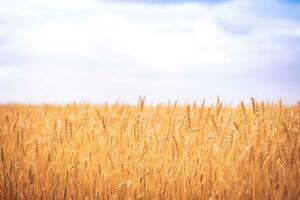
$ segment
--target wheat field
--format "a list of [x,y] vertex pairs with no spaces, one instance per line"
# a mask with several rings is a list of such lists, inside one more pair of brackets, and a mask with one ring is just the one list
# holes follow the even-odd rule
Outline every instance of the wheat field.
[[257,102],[252,98],[250,103],[241,103],[235,106],[226,106],[218,99],[213,105],[206,104],[205,100],[188,105],[177,105],[176,103],[147,105],[143,98],[135,105],[117,103],[111,104],[94,105],[73,103],[64,106],[52,105],[24,105],[12,104],[0,106],[0,143],[1,149],[0,172],[0,199],[176,199],[180,200],[189,199],[300,199],[300,104],[287,106],[281,103],[272,103]]

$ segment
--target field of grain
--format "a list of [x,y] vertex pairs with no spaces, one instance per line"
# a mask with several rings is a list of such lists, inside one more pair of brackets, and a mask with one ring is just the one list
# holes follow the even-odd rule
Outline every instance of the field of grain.
[[0,172],[0,199],[179,199],[296,199],[300,199],[300,105],[286,106],[280,102],[272,104],[257,102],[252,98],[252,103],[241,103],[236,106],[224,106],[219,99],[212,105],[203,102],[186,105],[176,105],[176,103],[148,105],[142,99],[136,105],[116,104],[94,106],[86,104],[71,104],[63,106],[47,105],[21,105],[13,104],[0,106],[0,143],[1,149]]

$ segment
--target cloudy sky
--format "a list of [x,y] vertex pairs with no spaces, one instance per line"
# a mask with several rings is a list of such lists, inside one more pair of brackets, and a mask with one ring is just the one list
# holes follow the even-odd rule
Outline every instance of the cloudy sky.
[[191,1],[183,0],[59,0],[0,0],[0,103],[14,102],[33,103],[66,103],[72,101],[99,103],[106,101],[113,102],[117,100],[128,102],[136,102],[138,96],[146,96],[149,102],[165,102],[177,99],[182,102],[195,100],[199,101],[204,97],[211,100],[219,96],[228,103],[248,99],[253,96],[261,100],[276,101],[280,98],[288,104],[300,100],[300,2],[288,0],[195,0]]

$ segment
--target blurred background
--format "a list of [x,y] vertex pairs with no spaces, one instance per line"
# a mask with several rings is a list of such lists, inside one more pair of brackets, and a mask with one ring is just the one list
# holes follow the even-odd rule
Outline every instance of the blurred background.
[[218,96],[227,103],[235,103],[253,96],[259,100],[274,102],[280,98],[286,103],[293,103],[300,99],[300,1],[276,0],[143,0],[126,0],[0,0],[0,103],[53,103],[84,102],[97,103],[121,101],[135,103],[139,96],[146,96],[148,103],[175,101],[177,99],[181,102],[199,101],[204,97],[213,102]]

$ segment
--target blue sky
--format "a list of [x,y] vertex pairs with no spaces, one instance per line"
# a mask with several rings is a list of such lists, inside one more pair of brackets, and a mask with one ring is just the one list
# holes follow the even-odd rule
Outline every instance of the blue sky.
[[0,8],[0,102],[49,103],[66,103],[72,101],[88,101],[94,103],[121,100],[127,102],[135,102],[140,95],[147,96],[149,102],[165,102],[177,99],[181,102],[199,101],[204,97],[212,101],[218,96],[229,103],[248,99],[253,96],[260,100],[276,101],[280,98],[287,103],[293,103],[300,99],[300,5],[297,1],[275,0],[195,1],[174,0],[170,1],[143,1],[77,0],[1,0]]
[[225,0],[114,0],[117,2],[126,2],[143,3],[160,4],[170,4],[187,3],[216,3],[224,1],[227,1]]

